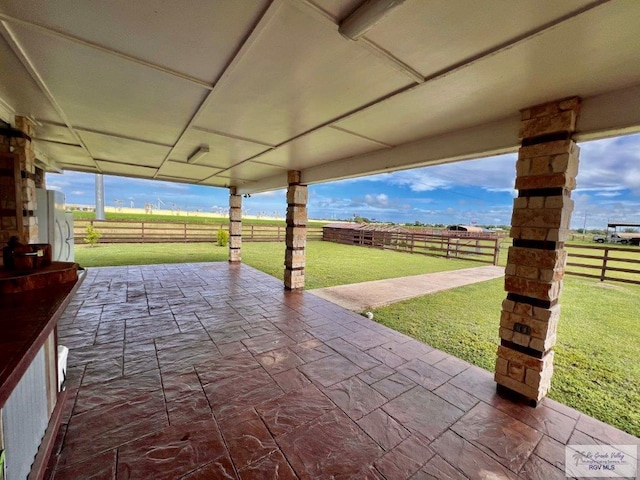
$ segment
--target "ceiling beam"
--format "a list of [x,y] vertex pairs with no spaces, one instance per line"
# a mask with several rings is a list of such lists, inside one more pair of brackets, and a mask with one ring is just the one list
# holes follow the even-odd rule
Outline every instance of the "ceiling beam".
[[[518,130],[521,116],[515,114],[513,117],[459,131],[423,139],[398,146],[338,160],[306,169],[302,171],[302,182],[306,184],[319,183],[419,167],[513,152],[518,148]],[[277,175],[250,185],[240,185],[238,189],[240,193],[254,193],[287,187],[286,175]]]
[[380,141],[358,133],[352,131],[345,128],[334,125],[330,125],[329,128],[354,136],[358,137],[365,140],[376,144],[386,148],[392,148],[393,145]]
[[[519,146],[518,131],[521,116],[515,115],[502,120],[420,140],[394,147],[338,160],[306,169],[302,171],[302,181],[308,184],[319,183],[452,162],[501,154],[517,151]],[[583,98],[581,109],[574,138],[578,141],[586,141],[627,134],[640,133],[640,84],[597,96]],[[240,185],[238,189],[239,193],[254,193],[287,187],[286,174],[279,174],[249,185]]]
[[158,178],[162,167],[170,158],[177,146],[190,128],[194,127],[196,122],[208,106],[214,99],[216,94],[220,91],[221,87],[227,82],[231,74],[250,49],[256,42],[262,32],[275,17],[276,13],[283,4],[284,0],[274,0],[267,8],[256,24],[242,43],[230,62],[226,66],[213,86],[204,99],[200,104],[185,127],[180,134],[175,144],[165,157],[153,178]]
[[[509,39],[502,43],[447,67],[424,78],[407,66],[420,78],[420,82],[412,84],[350,111],[287,140],[274,147],[274,149],[283,147],[299,138],[313,133],[327,126],[333,127],[335,124],[353,117],[371,108],[376,107],[388,101],[392,101],[404,93],[421,87],[472,65],[480,61],[510,49],[516,45],[526,41],[554,28],[610,1],[611,0],[595,0],[566,14]],[[332,27],[336,27],[335,20],[327,14],[322,14],[321,10],[314,4],[308,0],[303,2],[295,2],[291,4],[305,10],[321,21],[325,22]],[[375,45],[370,42],[361,42],[367,39],[363,36],[361,40],[353,43],[369,49]],[[263,152],[238,163],[228,168],[232,168],[241,164],[258,158],[268,152]],[[389,53],[386,60],[398,65],[404,65],[401,61]],[[394,3],[390,0],[381,0],[381,4]],[[407,75],[417,82],[412,73],[405,71]]]
[[222,137],[238,140],[266,147],[271,148],[275,147],[275,145],[267,143],[261,141],[232,134],[212,129],[208,129],[203,127],[193,126],[192,130],[203,132]]
[[425,77],[417,71],[383,48],[371,41],[363,37],[357,43],[398,72],[404,75],[417,84],[425,83]]
[[85,152],[91,158],[94,163],[98,173],[102,173],[102,171],[91,154],[87,146],[74,129],[71,122],[40,74],[22,46],[18,41],[14,33],[4,21],[0,21],[0,33],[12,50],[25,69],[56,111],[78,143]]
[[1,98],[0,99],[0,120],[4,121],[9,124],[13,126],[14,125],[16,112],[12,107]]
[[405,0],[365,0],[340,23],[339,30],[340,34],[351,40],[357,41],[386,17],[403,4]]
[[578,142],[634,133],[640,133],[640,83],[627,88],[612,92],[583,99],[574,137]]
[[62,167],[52,160],[45,154],[36,147],[34,149],[36,157],[35,161],[37,166],[46,172],[63,173]]

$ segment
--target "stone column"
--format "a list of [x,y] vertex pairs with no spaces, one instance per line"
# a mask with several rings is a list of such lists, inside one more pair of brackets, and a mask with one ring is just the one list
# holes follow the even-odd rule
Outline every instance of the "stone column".
[[229,205],[229,263],[241,262],[242,230],[242,199],[241,195],[237,194],[235,186],[230,188]]
[[513,239],[513,246],[509,248],[505,279],[507,298],[503,301],[500,325],[501,344],[498,348],[495,376],[499,388],[517,392],[536,404],[548,393],[553,372],[553,359],[560,308],[558,301],[561,291],[567,255],[564,244],[568,237],[570,221],[573,205],[570,195],[576,184],[575,179],[578,172],[579,149],[572,138],[581,101],[576,97],[529,108],[522,111],[520,134],[521,141],[516,168],[516,187],[519,195],[514,201],[510,235]]
[[34,180],[36,189],[37,188],[44,189],[46,189],[46,171],[38,167],[36,167],[35,170],[35,176]]
[[16,116],[15,119],[16,128],[24,133],[24,138],[15,138],[15,142],[14,153],[18,154],[20,158],[20,166],[22,178],[23,222],[25,242],[30,243],[37,243],[39,238],[38,233],[37,219],[35,213],[37,207],[36,202],[36,197],[35,154],[31,138],[35,135],[35,124],[26,117]]
[[286,290],[300,290],[304,288],[304,276],[305,260],[307,213],[308,187],[301,184],[301,175],[299,171],[288,171],[288,178],[286,228],[286,243],[285,260],[284,283]]
[[36,176],[35,155],[31,138],[35,135],[35,124],[26,117],[15,116],[15,129],[7,129],[0,146],[0,151],[16,155],[20,173],[20,195],[15,195],[18,209],[22,212],[21,218],[22,226],[19,230],[22,243],[38,243],[38,235],[37,219],[35,215],[36,207]]

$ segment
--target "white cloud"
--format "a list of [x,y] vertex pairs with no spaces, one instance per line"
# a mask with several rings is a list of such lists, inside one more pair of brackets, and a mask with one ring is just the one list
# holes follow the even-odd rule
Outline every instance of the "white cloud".
[[[358,180],[382,182],[398,186],[405,186],[415,192],[426,192],[438,189],[449,189],[461,186],[477,186],[491,192],[514,192],[516,154],[504,155],[451,163],[366,177]],[[629,189],[640,192],[640,134],[581,143],[579,174],[577,180],[577,191],[616,191]],[[343,183],[357,181],[352,179]]]
[[463,161],[396,172],[382,176],[375,177],[392,185],[406,186],[415,192],[426,192],[441,189],[449,189],[459,186],[478,186],[488,191],[501,192],[512,192],[514,186],[516,158],[514,154],[510,154],[474,160]]
[[581,143],[580,166],[577,181],[578,185],[577,190],[608,190],[623,189],[640,190],[640,135],[629,135],[631,136],[618,137],[589,142]]
[[623,194],[622,193],[622,192],[618,190],[619,191],[602,191],[595,193],[595,196],[604,197],[617,197]]
[[389,197],[385,194],[366,194],[364,197],[364,203],[370,206],[374,207],[383,208],[387,208],[390,206]]

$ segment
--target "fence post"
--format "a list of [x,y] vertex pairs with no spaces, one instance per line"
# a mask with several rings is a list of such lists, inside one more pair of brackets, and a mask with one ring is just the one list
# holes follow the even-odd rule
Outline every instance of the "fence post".
[[494,250],[493,265],[496,266],[498,265],[499,251],[499,243],[497,238],[495,238],[494,241]]
[[[450,258],[450,254],[451,238],[449,235],[447,238],[447,247],[446,258],[448,259]],[[441,245],[444,240],[443,238],[441,241]]]
[[183,225],[184,238],[184,242],[187,242],[187,225],[186,221]]
[[602,266],[601,271],[600,281],[604,281],[606,276],[607,263],[608,259],[609,248],[605,247]]
[[144,241],[145,235],[145,228],[144,230],[145,225],[144,221],[142,222],[141,223],[141,237]]

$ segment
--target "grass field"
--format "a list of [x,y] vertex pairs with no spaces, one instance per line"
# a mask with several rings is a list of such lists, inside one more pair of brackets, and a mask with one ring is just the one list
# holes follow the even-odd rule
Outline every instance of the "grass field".
[[[561,300],[562,314],[558,330],[558,343],[555,349],[555,371],[550,397],[635,435],[640,436],[640,336],[638,313],[640,302],[640,286],[606,283],[566,276]],[[494,369],[501,303],[505,297],[502,280],[493,280],[403,302],[374,311],[375,319],[379,322],[490,371]]]
[[[309,241],[307,245],[306,285],[308,289],[411,275],[479,266],[478,262],[473,262],[418,255],[411,255],[385,250],[371,249],[318,241]],[[219,247],[210,243],[168,243],[166,244],[100,244],[94,247],[79,245],[75,246],[76,261],[85,267],[98,266],[131,265],[167,263],[227,261],[229,252],[226,247]],[[242,248],[243,262],[275,277],[283,280],[284,243],[270,242],[244,242]]]

